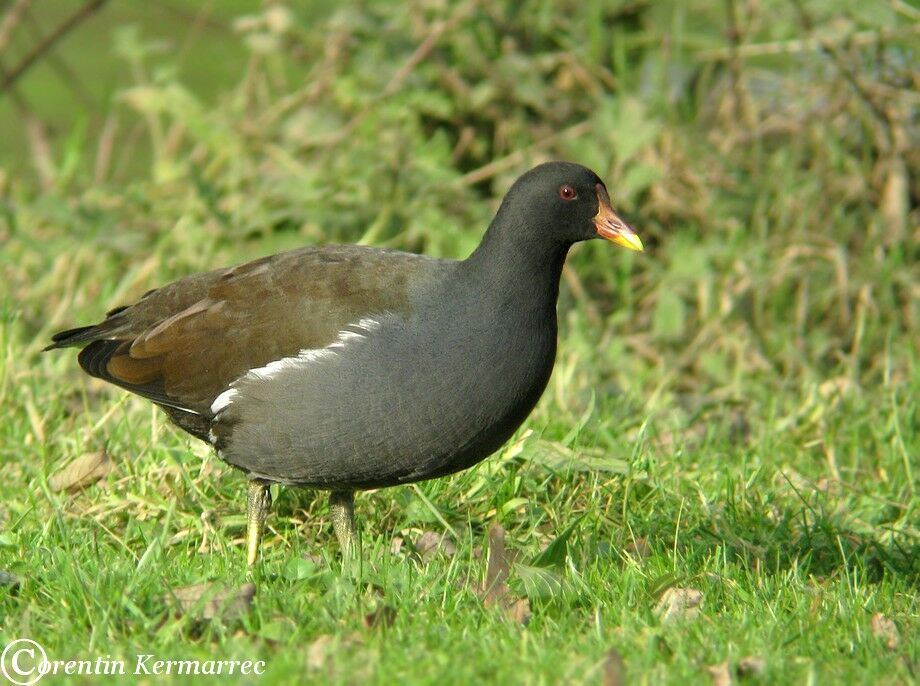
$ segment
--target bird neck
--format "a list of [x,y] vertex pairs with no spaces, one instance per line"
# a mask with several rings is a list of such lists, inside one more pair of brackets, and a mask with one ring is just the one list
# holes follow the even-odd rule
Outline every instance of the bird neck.
[[514,224],[513,219],[506,217],[499,223],[500,213],[491,224],[479,246],[461,265],[465,277],[474,282],[482,289],[512,306],[521,306],[525,303],[555,308],[561,273],[570,245],[548,243],[535,234],[542,233],[545,229]]

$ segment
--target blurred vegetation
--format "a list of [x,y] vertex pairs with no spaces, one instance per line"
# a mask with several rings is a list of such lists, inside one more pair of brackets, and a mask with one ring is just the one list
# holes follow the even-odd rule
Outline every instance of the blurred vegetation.
[[[202,63],[193,68],[172,55],[181,37],[148,36],[135,25],[113,29],[109,56],[127,66],[134,82],[116,91],[101,129],[90,132],[87,121],[98,112],[80,110],[55,140],[34,133],[32,160],[37,174],[23,175],[21,160],[2,160],[11,170],[0,183],[6,209],[2,231],[13,250],[36,237],[98,242],[127,255],[118,272],[168,234],[186,250],[174,250],[167,267],[177,273],[213,264],[212,250],[231,251],[272,234],[296,233],[291,242],[363,241],[452,256],[464,256],[477,241],[505,187],[525,168],[554,156],[579,161],[599,171],[651,247],[627,293],[621,256],[591,246],[575,264],[602,314],[614,308],[617,322],[654,365],[674,352],[669,368],[693,386],[724,386],[739,373],[760,370],[779,380],[803,373],[879,379],[892,336],[917,337],[918,180],[916,43],[918,11],[902,3],[702,3],[691,12],[683,3],[370,3],[334,10],[315,7],[301,16],[280,3],[232,21],[238,47],[249,51],[234,80],[208,103],[176,74],[187,72],[198,81],[221,63],[227,37],[197,46]],[[40,127],[40,114],[32,113],[5,127]],[[35,286],[29,273],[12,273],[6,282]],[[205,55],[216,42],[221,48],[211,61]],[[42,87],[61,89],[49,75]]]
[[[916,635],[920,513],[917,500],[920,309],[920,7],[903,0],[590,1],[271,3],[240,2],[135,3],[113,0],[85,19],[0,95],[0,228],[3,316],[0,399],[13,420],[0,438],[0,459],[16,487],[0,519],[24,528],[11,550],[25,550],[41,528],[34,512],[61,506],[54,495],[31,502],[17,490],[41,484],[64,457],[103,444],[127,457],[161,428],[141,403],[126,399],[119,430],[105,429],[112,397],[81,377],[73,360],[37,354],[51,331],[84,323],[174,277],[308,243],[362,242],[455,257],[469,254],[513,178],[540,161],[564,157],[596,170],[648,247],[637,257],[594,243],[574,250],[564,277],[560,355],[550,390],[526,428],[528,468],[509,457],[422,488],[453,524],[479,534],[497,516],[524,547],[537,548],[588,513],[576,550],[601,579],[620,574],[592,558],[599,538],[618,551],[637,536],[652,543],[652,562],[686,579],[735,563],[728,577],[755,596],[761,591],[761,562],[790,577],[789,586],[770,592],[802,599],[816,578],[829,578],[859,627],[865,625],[859,578],[879,584],[880,611],[898,615],[903,635]],[[658,684],[654,665],[671,660],[675,680],[732,655],[701,643],[672,650],[648,638],[648,611],[616,637],[602,632],[592,653],[617,640],[638,653],[626,666]],[[0,6],[0,60],[5,74],[34,51],[38,38],[81,4],[9,1]],[[834,679],[871,662],[869,677],[916,678],[920,648],[908,642],[897,660],[879,647],[837,651],[843,630],[818,637],[812,664]],[[368,497],[368,529],[408,532],[427,511],[407,488]],[[609,457],[619,465],[598,478],[575,469],[549,483],[547,453]],[[243,507],[239,481],[228,471],[220,491],[208,491],[203,506],[228,513]],[[780,632],[757,645],[783,664],[773,675],[802,676],[810,669],[782,659],[788,637]],[[144,478],[139,468],[132,482],[94,501],[97,513],[131,511],[124,499]],[[323,502],[286,494],[282,512],[308,522],[322,515]],[[817,602],[787,609],[792,624],[839,615]],[[202,482],[173,484],[194,512]],[[568,672],[546,661],[547,674],[588,680],[595,671]],[[733,641],[744,622],[715,631],[711,641]],[[295,550],[302,528],[293,523],[279,535]],[[627,580],[599,605],[631,595]],[[728,587],[719,587],[720,611],[731,614]]]

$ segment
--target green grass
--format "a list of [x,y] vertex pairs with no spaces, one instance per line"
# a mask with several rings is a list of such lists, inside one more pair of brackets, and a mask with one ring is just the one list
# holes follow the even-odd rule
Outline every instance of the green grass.
[[[228,679],[245,683],[601,683],[620,654],[628,683],[708,683],[722,663],[738,683],[915,683],[920,677],[920,430],[920,271],[915,79],[917,10],[903,3],[808,2],[805,18],[789,3],[738,6],[739,61],[712,55],[726,47],[725,3],[702,3],[692,15],[681,3],[582,3],[562,13],[552,2],[402,7],[385,1],[298,16],[273,44],[254,27],[222,48],[248,67],[230,77],[141,46],[146,33],[122,52],[138,62],[114,109],[128,125],[110,143],[120,156],[138,161],[98,175],[101,131],[90,125],[50,138],[51,178],[31,179],[25,149],[0,153],[0,570],[15,574],[19,585],[0,585],[0,644],[31,636],[56,660],[153,655],[160,659],[262,659],[265,676]],[[560,346],[554,376],[539,406],[511,443],[476,468],[452,477],[357,496],[363,542],[360,566],[343,572],[322,493],[278,489],[249,608],[211,620],[177,607],[175,590],[210,580],[233,590],[249,582],[244,565],[245,480],[143,401],[81,375],[72,352],[39,353],[52,331],[97,320],[103,312],[177,276],[309,243],[361,241],[459,258],[474,246],[512,178],[551,156],[578,160],[598,170],[648,246],[636,256],[596,242],[573,250],[560,299]],[[510,594],[531,604],[526,627],[483,601],[491,527],[501,523],[513,558]],[[73,493],[53,492],[48,479],[80,455],[105,449],[116,466],[103,480]],[[699,614],[666,621],[654,610],[673,588],[702,592]],[[412,548],[425,532],[450,535],[457,552],[418,556]],[[51,676],[41,683],[91,683],[104,678]],[[763,658],[763,671],[740,673],[748,656]],[[799,51],[794,41],[818,35],[826,44]],[[897,640],[878,630],[881,616],[895,623]],[[761,55],[764,44],[785,46],[789,53]],[[877,44],[844,39],[877,35]]]

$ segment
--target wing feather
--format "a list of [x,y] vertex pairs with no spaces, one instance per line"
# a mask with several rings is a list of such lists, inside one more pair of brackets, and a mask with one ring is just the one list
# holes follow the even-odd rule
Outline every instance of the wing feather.
[[[357,246],[339,246],[322,248],[308,248],[259,259],[236,267],[195,275],[149,292],[134,305],[111,310],[108,318],[96,326],[73,329],[54,336],[52,346],[85,345],[78,358],[84,371],[181,413],[193,413],[208,419],[214,399],[246,372],[308,349],[320,349],[332,343],[347,324],[381,312],[407,313],[410,301],[410,282],[443,262],[417,255]],[[202,429],[196,421],[193,433],[198,436]]]

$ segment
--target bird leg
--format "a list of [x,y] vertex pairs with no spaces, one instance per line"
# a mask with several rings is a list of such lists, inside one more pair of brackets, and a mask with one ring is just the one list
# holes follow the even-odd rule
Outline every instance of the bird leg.
[[266,519],[269,513],[272,500],[268,482],[260,479],[251,479],[248,488],[247,515],[248,526],[247,531],[247,566],[253,566],[258,558],[260,545]]
[[331,491],[329,499],[329,509],[333,527],[343,553],[343,556],[347,561],[358,548],[358,539],[354,521],[354,510],[353,506],[354,500],[353,491]]

